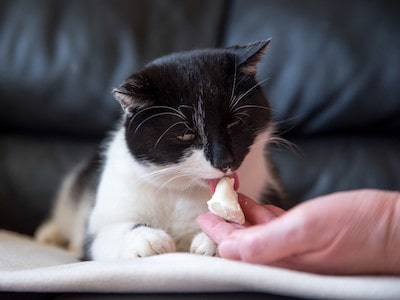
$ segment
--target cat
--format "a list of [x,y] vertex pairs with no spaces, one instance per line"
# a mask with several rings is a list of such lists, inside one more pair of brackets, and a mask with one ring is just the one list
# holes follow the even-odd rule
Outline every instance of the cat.
[[130,76],[120,87],[113,90],[113,94],[123,109],[121,121],[105,145],[102,155],[96,157],[88,164],[77,167],[64,181],[50,219],[38,229],[36,236],[39,241],[67,246],[78,256],[93,260],[114,260],[148,256],[177,251],[186,251],[197,254],[214,256],[217,252],[216,244],[203,233],[196,224],[196,216],[207,211],[207,201],[211,196],[208,182],[226,176],[239,178],[239,191],[259,202],[266,202],[263,195],[270,199],[283,197],[284,193],[281,182],[265,149],[273,134],[270,107],[256,78],[257,66],[271,41],[265,40],[246,45],[223,48],[195,50],[171,54],[154,60],[138,72]]

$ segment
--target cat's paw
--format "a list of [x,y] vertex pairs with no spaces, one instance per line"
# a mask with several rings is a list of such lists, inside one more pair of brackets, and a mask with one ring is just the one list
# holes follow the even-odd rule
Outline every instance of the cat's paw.
[[216,256],[217,251],[217,247],[216,243],[209,238],[205,233],[201,232],[202,233],[199,233],[193,238],[190,249],[190,252],[196,254],[210,256]]
[[50,221],[41,225],[35,233],[35,239],[41,243],[46,244],[48,244],[56,246],[65,248],[68,244],[68,242],[65,237],[61,234],[59,229],[56,223]]
[[151,228],[146,226],[131,229],[125,236],[122,244],[122,248],[119,253],[119,258],[125,259],[129,258],[146,257],[160,254],[167,253],[175,252],[176,249],[175,244],[171,237],[163,230]]

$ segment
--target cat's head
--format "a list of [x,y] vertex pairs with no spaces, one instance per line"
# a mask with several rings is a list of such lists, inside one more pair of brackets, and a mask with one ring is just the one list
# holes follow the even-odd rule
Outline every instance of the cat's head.
[[177,53],[159,58],[145,66],[142,70],[132,75],[118,88],[112,92],[121,105],[125,113],[124,124],[127,144],[130,152],[146,171],[144,177],[156,181],[163,177],[159,184],[166,180],[171,183],[186,182],[188,187],[194,184],[203,184],[206,179],[218,178],[236,171],[240,166],[258,135],[268,129],[270,122],[270,113],[268,102],[255,78],[258,65],[270,41],[266,40],[247,45],[218,49],[208,49]]

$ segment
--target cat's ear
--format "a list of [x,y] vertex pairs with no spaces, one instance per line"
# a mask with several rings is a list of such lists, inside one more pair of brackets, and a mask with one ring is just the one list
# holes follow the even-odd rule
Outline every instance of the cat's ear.
[[266,40],[259,41],[246,45],[233,47],[238,59],[237,66],[241,72],[250,75],[256,75],[257,71],[257,65],[262,59],[271,41],[271,38]]
[[135,78],[135,76],[132,76],[124,83],[119,87],[112,90],[112,93],[117,101],[119,102],[122,108],[127,115],[132,114],[134,110],[146,107],[152,104],[148,96],[143,90],[143,84],[141,83],[139,78]]

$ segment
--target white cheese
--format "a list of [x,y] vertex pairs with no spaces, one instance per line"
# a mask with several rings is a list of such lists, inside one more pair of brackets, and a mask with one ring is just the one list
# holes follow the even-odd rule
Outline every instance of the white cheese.
[[238,196],[234,188],[234,178],[224,177],[220,179],[217,185],[214,193],[211,199],[207,202],[209,210],[213,213],[223,218],[228,221],[237,223],[242,225],[246,221],[242,210],[238,202]]

